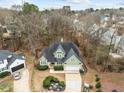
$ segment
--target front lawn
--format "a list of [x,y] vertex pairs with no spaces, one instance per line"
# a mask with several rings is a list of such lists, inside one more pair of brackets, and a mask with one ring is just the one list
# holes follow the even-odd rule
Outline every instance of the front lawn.
[[41,92],[39,91],[43,92],[44,91],[43,84],[43,80],[48,76],[53,76],[57,78],[58,78],[59,81],[65,81],[65,74],[59,74],[49,73],[49,70],[41,71],[37,71],[39,70],[34,69],[34,75],[33,73],[34,76],[32,80],[32,84],[35,85],[33,90],[37,92]]

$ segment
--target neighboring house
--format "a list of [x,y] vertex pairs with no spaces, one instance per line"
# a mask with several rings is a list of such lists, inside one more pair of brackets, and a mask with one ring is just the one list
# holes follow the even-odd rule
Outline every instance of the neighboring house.
[[7,51],[9,50],[0,50],[0,73],[7,71],[11,73],[12,74],[15,72],[21,71],[22,70],[26,67],[25,62],[25,57],[22,55],[12,54],[14,53]]
[[84,72],[86,69],[86,67],[84,63],[82,62],[84,62],[81,58],[79,54],[79,52],[78,48],[74,43],[70,42],[57,42],[51,45],[47,48],[46,48],[42,51],[41,56],[39,62],[40,60],[40,65],[52,65],[50,64],[55,65],[63,65],[65,71],[73,71],[71,72],[75,71],[79,71],[81,68]]

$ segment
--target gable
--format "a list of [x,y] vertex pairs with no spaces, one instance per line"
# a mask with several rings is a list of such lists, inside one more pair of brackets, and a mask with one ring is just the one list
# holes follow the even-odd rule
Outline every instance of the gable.
[[54,57],[57,58],[63,58],[65,56],[65,52],[60,48],[58,48],[57,51],[54,52]]
[[14,61],[13,62],[10,66],[10,68],[14,67],[21,64],[25,64],[25,60],[17,59]]
[[47,60],[43,55],[40,59],[40,61],[47,61]]
[[70,65],[77,65],[81,64],[81,61],[74,55],[73,55],[65,61],[65,64]]

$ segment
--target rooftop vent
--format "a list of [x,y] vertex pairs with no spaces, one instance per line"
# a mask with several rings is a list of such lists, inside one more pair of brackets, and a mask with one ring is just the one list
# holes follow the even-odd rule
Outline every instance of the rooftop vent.
[[61,40],[62,43],[64,41],[62,37]]

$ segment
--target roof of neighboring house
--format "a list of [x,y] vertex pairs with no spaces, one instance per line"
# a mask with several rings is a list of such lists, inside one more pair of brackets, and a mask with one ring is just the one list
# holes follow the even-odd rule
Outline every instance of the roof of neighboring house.
[[7,50],[0,50],[0,61],[1,61],[8,58],[9,55],[12,55],[12,53]]
[[24,60],[23,55],[19,55],[13,54],[11,58],[8,59],[8,66],[9,66],[17,59]]
[[[51,45],[50,46],[50,47],[43,49],[42,54],[41,52],[41,56],[44,56],[48,61],[49,62],[63,62],[68,59],[71,55],[74,55],[80,59],[79,55],[79,51],[78,48],[74,43],[70,42],[56,42]],[[62,51],[63,49],[65,53],[65,57],[61,59],[58,59],[54,57],[54,53],[58,48],[62,48]]]
[[[1,60],[7,59],[8,65],[9,66],[17,59],[19,59],[24,60],[23,55],[18,55],[11,52],[7,50],[0,50],[0,61],[4,62]],[[12,56],[9,58],[9,57],[11,54]]]

